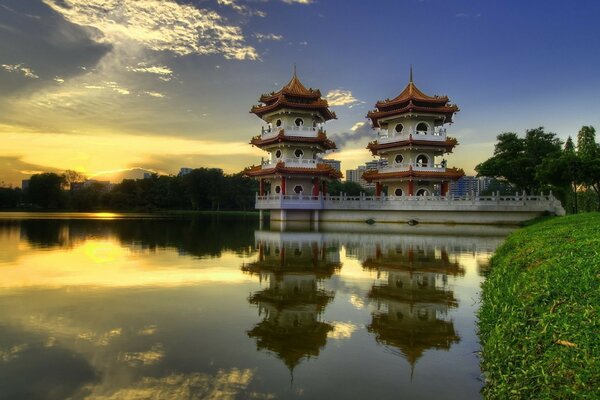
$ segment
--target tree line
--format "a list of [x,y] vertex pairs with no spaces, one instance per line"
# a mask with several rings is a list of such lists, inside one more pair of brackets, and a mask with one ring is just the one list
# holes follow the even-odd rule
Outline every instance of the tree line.
[[25,191],[18,188],[0,188],[0,208],[9,209],[17,208],[85,211],[98,210],[131,211],[184,210],[254,210],[254,195],[258,188],[256,181],[240,174],[224,174],[221,169],[211,168],[198,168],[183,176],[169,176],[153,174],[145,179],[125,179],[121,182],[110,187],[100,182],[89,181],[84,184],[85,177],[75,171],[66,171],[62,174],[46,173],[32,175]]
[[564,144],[554,133],[545,131],[543,127],[527,130],[524,137],[519,137],[518,133],[509,132],[498,135],[493,156],[475,167],[479,176],[493,177],[512,186],[517,190],[535,193],[552,190],[562,202],[568,212],[600,210],[600,144],[596,143],[595,130],[592,126],[583,126],[577,135],[577,146],[570,135]]

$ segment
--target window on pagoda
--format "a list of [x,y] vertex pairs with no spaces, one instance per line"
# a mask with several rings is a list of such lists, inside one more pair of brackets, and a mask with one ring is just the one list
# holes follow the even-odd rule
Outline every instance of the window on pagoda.
[[396,155],[394,159],[395,163],[399,164],[403,162],[404,159],[402,155],[398,154],[399,155]]
[[303,157],[304,153],[302,149],[296,149],[294,153],[297,158],[299,158]]
[[281,192],[281,188],[280,186],[276,186],[275,189],[275,193],[280,194]]
[[403,194],[403,192],[401,188],[396,188],[394,192],[395,196],[402,196]]
[[395,128],[395,132],[400,133],[401,133],[403,129],[403,125],[401,124],[396,124]]
[[428,194],[428,190],[426,189],[419,189],[416,193],[417,196],[427,196]]
[[278,149],[275,153],[275,157],[278,159],[280,159],[282,155],[282,151]]
[[303,187],[300,185],[296,185],[293,190],[297,194],[301,194],[303,191]]
[[427,124],[423,122],[421,122],[417,125],[416,129],[418,133],[425,134],[427,133],[428,129],[429,128]]
[[304,123],[303,119],[301,118],[296,118],[295,121],[295,125],[299,127],[303,125]]
[[276,125],[277,127],[281,127],[282,123],[282,120],[281,119],[277,119],[276,121]]
[[427,166],[429,160],[428,160],[427,156],[423,155],[419,155],[416,160],[416,164],[418,167]]

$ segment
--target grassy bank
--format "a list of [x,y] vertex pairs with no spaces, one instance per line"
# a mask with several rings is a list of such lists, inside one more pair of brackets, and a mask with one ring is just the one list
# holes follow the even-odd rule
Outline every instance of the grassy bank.
[[521,229],[510,235],[493,257],[491,272],[483,286],[482,306],[479,312],[479,327],[482,346],[482,366],[486,379],[484,395],[489,399],[599,399],[600,388],[600,213],[590,213],[544,220]]

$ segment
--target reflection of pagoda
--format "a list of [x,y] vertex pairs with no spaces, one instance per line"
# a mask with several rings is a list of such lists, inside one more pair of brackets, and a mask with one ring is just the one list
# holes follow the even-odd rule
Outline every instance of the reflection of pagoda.
[[464,271],[457,262],[450,261],[448,255],[444,249],[436,251],[432,249],[428,251],[411,246],[383,249],[377,245],[374,257],[368,258],[363,263],[364,268],[387,273],[387,282],[374,285],[368,295],[377,301],[377,309],[367,330],[375,335],[378,342],[398,349],[413,366],[426,350],[431,348],[449,350],[452,344],[460,340],[454,328],[453,321],[446,319],[448,310],[457,306],[457,302],[452,292],[447,287],[447,276],[463,275]]
[[[327,334],[334,328],[329,324],[322,322],[320,318],[326,306],[333,298],[333,293],[322,289],[319,284],[321,280],[329,278],[341,266],[338,252],[327,252],[325,246],[317,241],[268,241],[257,238],[259,254],[259,260],[242,267],[243,271],[258,275],[262,281],[268,280],[268,287],[249,296],[249,302],[258,306],[259,313],[264,319],[248,331],[248,335],[256,340],[258,349],[264,349],[274,352],[292,371],[303,358],[317,357],[327,341]],[[258,237],[263,232],[257,232]]]

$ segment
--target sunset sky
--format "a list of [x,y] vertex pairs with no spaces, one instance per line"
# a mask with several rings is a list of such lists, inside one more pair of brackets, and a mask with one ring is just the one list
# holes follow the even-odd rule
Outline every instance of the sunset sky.
[[302,83],[326,94],[339,119],[326,124],[329,137],[355,131],[358,140],[350,141],[330,157],[342,160],[343,171],[372,159],[364,146],[376,136],[359,127],[377,100],[394,97],[407,85],[409,66],[413,64],[415,84],[427,94],[448,95],[461,109],[448,131],[460,144],[448,161],[472,174],[474,166],[491,155],[497,133],[544,126],[564,139],[586,124],[600,129],[600,1],[575,1],[391,0],[387,1],[303,0],[0,0],[0,182],[17,185],[34,172],[76,169],[90,176],[137,176],[145,169],[174,175],[182,167],[216,166],[232,174],[260,161],[261,152],[247,144],[252,136],[260,133],[261,121],[248,112],[261,93],[277,90],[289,80],[295,63]]

